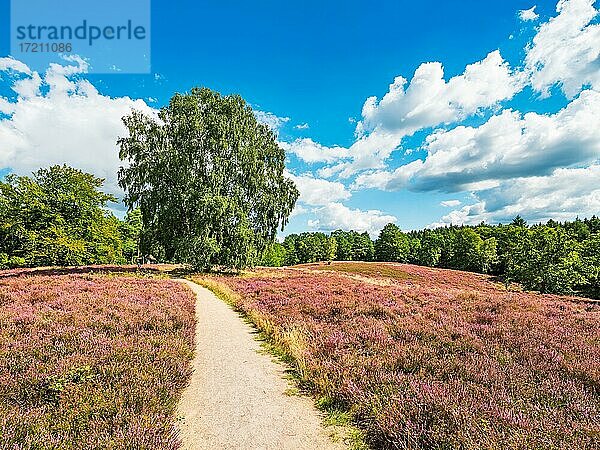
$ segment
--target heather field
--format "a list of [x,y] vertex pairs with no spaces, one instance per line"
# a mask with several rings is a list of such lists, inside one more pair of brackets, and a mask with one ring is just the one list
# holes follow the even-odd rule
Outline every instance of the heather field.
[[88,270],[60,270],[0,272],[0,449],[104,449],[119,448],[152,449],[175,449],[180,445],[176,430],[175,408],[181,392],[190,376],[194,337],[194,296],[186,287],[173,281],[152,276],[140,278],[130,273],[95,273]]
[[375,448],[392,449],[500,448],[591,449],[600,448],[600,305],[583,299],[545,295],[509,290],[489,277],[470,273],[396,264],[358,263],[335,263],[299,266],[287,269],[263,269],[238,277],[199,277],[195,278],[238,307],[294,361],[302,384],[318,398],[318,404],[329,410],[344,410],[363,431],[369,444]]

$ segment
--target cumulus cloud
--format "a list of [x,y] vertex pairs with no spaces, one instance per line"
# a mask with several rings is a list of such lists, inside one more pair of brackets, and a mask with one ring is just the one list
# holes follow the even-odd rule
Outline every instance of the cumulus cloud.
[[309,138],[302,138],[291,142],[280,142],[280,144],[286,152],[294,155],[303,161],[309,163],[332,162],[344,157],[347,155],[347,149],[338,146],[328,147],[315,142]]
[[375,188],[388,191],[394,191],[402,189],[406,187],[412,178],[423,166],[423,161],[418,159],[399,167],[393,171],[376,171],[362,174],[357,177],[352,185],[352,189],[356,190],[364,188]]
[[[532,42],[527,48],[523,70],[513,70],[498,51],[493,51],[482,60],[467,66],[463,73],[446,81],[441,63],[437,62],[420,64],[410,81],[398,76],[382,98],[370,97],[364,102],[361,119],[356,126],[357,140],[348,148],[337,147],[332,152],[309,139],[296,151],[307,156],[303,160],[310,163],[323,162],[329,165],[318,170],[321,177],[349,178],[358,174],[352,185],[354,189],[369,187],[393,190],[409,187],[420,190],[482,190],[495,185],[506,178],[547,174],[557,167],[588,163],[598,156],[598,103],[597,92],[600,85],[600,26],[593,0],[560,0],[556,8],[558,15],[540,26]],[[548,115],[507,110],[493,116],[481,127],[460,126],[450,131],[436,130],[427,139],[424,146],[428,157],[392,170],[385,170],[390,154],[401,147],[403,138],[424,129],[457,123],[484,110],[493,110],[522,90],[527,83],[543,95],[547,95],[551,86],[558,84],[567,96],[576,100],[556,114]],[[539,18],[534,7],[519,12],[522,20],[533,20]]]
[[304,123],[300,124],[296,124],[294,128],[302,130],[308,129],[309,128],[309,124],[307,123]]
[[389,90],[379,102],[376,97],[369,97],[363,105],[361,127],[367,130],[386,130],[406,135],[411,134],[418,130],[444,123],[451,123],[465,118],[481,109],[496,105],[501,101],[510,98],[521,89],[521,84],[499,52],[494,50],[482,60],[466,66],[463,74],[453,77],[446,82],[442,64],[438,62],[424,63],[417,68],[410,83],[402,77],[397,77],[389,87]]
[[503,182],[494,189],[480,191],[474,194],[476,202],[451,212],[436,223],[431,224],[432,227],[453,224],[475,224],[485,221],[490,223],[507,222],[519,214],[531,222],[545,222],[550,219],[559,220],[571,220],[578,215],[583,217],[597,214],[600,209],[600,165],[595,164],[584,168],[558,168],[549,176],[519,178]]
[[0,72],[2,72],[10,70],[18,72],[27,74],[31,74],[31,69],[27,65],[22,62],[17,60],[12,57],[5,57],[0,59]]
[[299,203],[296,203],[296,204],[289,217],[290,220],[294,217],[299,216],[308,212],[310,211],[306,208],[306,207]]
[[351,197],[351,194],[342,183],[329,181],[324,179],[316,178],[310,174],[305,174],[298,176],[286,171],[285,175],[293,180],[297,187],[300,193],[299,202],[312,206],[325,205],[336,201],[345,200]]
[[448,200],[440,202],[440,205],[444,207],[456,207],[460,205],[461,205],[462,202],[459,200],[454,199],[452,200]]
[[377,233],[388,223],[397,221],[397,217],[386,214],[378,210],[363,210],[350,208],[338,202],[333,202],[319,208],[314,208],[312,211],[316,218],[309,221],[309,226],[316,229],[327,232],[339,229],[351,229],[361,232],[367,231],[372,237],[376,237]]
[[558,15],[541,25],[532,43],[526,50],[525,63],[532,87],[544,96],[548,96],[550,87],[559,84],[564,93],[570,98],[574,97],[583,87],[590,86],[600,90],[600,24],[594,22],[599,13],[594,6],[595,0],[560,0],[556,7]]
[[[471,192],[475,203],[464,205],[457,200],[442,201],[442,206],[453,208],[440,223],[478,223],[483,220],[494,222],[511,220],[517,213],[531,220],[566,219],[578,215],[597,214],[600,209],[598,198],[600,147],[600,26],[593,0],[560,0],[556,6],[557,16],[540,25],[531,43],[526,47],[521,69],[513,70],[496,50],[483,59],[466,67],[463,73],[446,81],[442,65],[434,62],[420,65],[411,80],[398,76],[382,98],[370,97],[364,102],[361,119],[356,126],[356,139],[353,145],[333,151],[310,140],[299,151],[290,151],[309,163],[327,163],[316,172],[322,177],[354,178],[351,189],[375,188],[392,191],[404,189],[419,191]],[[558,86],[571,102],[556,112],[545,114],[498,108],[528,85],[543,96],[549,95],[552,86]],[[403,139],[417,131],[441,126],[447,128],[434,130],[425,140],[422,149],[426,156],[395,168],[386,168],[390,155],[402,146]],[[480,113],[494,112],[482,125],[448,127]],[[534,7],[518,12],[523,21],[540,19]],[[348,208],[329,208],[343,218]],[[317,227],[328,221],[318,217],[311,223]]]
[[535,12],[536,7],[535,5],[529,9],[525,10],[520,10],[518,14],[521,21],[533,21],[538,19],[539,15]]
[[423,63],[417,68],[410,82],[401,76],[397,77],[389,87],[388,92],[379,100],[375,97],[367,98],[362,109],[362,120],[358,122],[356,128],[357,140],[345,153],[340,152],[340,159],[347,159],[320,171],[323,176],[337,175],[343,178],[347,178],[361,171],[382,168],[385,161],[395,149],[399,147],[404,137],[409,136],[420,130],[444,124],[450,124],[464,119],[485,109],[495,107],[502,101],[509,99],[522,89],[522,77],[513,71],[502,57],[499,51],[493,51],[482,60],[466,66],[464,72],[446,81],[442,64],[438,62]]
[[122,194],[117,185],[117,171],[121,164],[118,157],[117,138],[127,133],[120,119],[134,108],[151,115],[155,112],[141,100],[133,100],[128,97],[111,98],[100,94],[92,84],[78,76],[87,70],[87,64],[79,58],[71,57],[66,61],[67,65],[51,64],[46,72],[42,75],[30,70],[26,65],[11,58],[0,58],[0,70],[16,70],[25,76],[13,79],[12,89],[17,95],[17,99],[0,98],[0,110],[4,115],[0,117],[0,167],[9,168],[16,173],[28,174],[41,167],[64,163],[95,174],[106,179],[106,190],[117,195]]
[[351,229],[362,232],[366,231],[374,237],[387,223],[397,221],[396,217],[386,214],[379,210],[363,210],[348,207],[341,202],[351,197],[351,192],[341,183],[314,177],[312,174],[295,175],[286,170],[285,175],[294,181],[300,193],[299,200],[291,216],[296,216],[307,213],[310,217],[307,221],[307,225],[311,228],[319,231],[328,232],[338,229]]
[[393,150],[399,146],[401,139],[397,134],[389,132],[375,131],[367,135],[362,136],[348,149],[340,149],[340,153],[345,155],[347,161],[341,162],[319,169],[319,174],[327,178],[336,175],[342,178],[349,178],[357,172],[371,169],[375,169],[384,167],[384,161],[389,157]]
[[424,161],[416,160],[391,172],[381,171],[358,177],[353,187],[375,187],[386,190],[396,190],[404,188],[420,191],[438,190],[447,191],[481,190],[497,185],[500,181],[512,178],[550,174],[555,168],[589,164],[600,158],[600,91],[586,90],[564,108],[553,115],[544,115],[531,112],[524,115],[516,111],[505,110],[478,127],[459,126],[451,130],[440,130],[428,136],[424,146],[428,153]]
[[255,116],[258,122],[262,123],[266,125],[273,131],[277,134],[281,128],[285,123],[289,122],[290,118],[288,117],[281,117],[269,112],[262,111],[258,110],[253,110]]

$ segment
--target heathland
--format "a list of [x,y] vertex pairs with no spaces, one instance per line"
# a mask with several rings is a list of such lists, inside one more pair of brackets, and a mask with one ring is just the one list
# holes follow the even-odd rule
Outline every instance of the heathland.
[[125,448],[148,449],[174,449],[180,447],[175,418],[175,410],[180,395],[191,375],[195,325],[194,311],[195,297],[185,286],[168,279],[134,276],[114,266],[112,273],[96,268],[82,270],[0,271],[0,448],[37,449]]
[[332,414],[341,414],[364,430],[366,441],[374,448],[597,448],[600,443],[600,429],[597,419],[600,414],[600,304],[581,298],[531,293],[498,283],[492,277],[456,271],[395,264],[365,263],[333,263],[251,271],[242,276],[195,277],[247,316],[294,365],[300,386],[315,396],[319,405]]

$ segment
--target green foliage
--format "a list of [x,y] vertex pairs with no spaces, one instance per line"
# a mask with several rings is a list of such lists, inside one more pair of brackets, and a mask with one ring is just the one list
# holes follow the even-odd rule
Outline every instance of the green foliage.
[[469,228],[457,229],[451,236],[448,259],[449,266],[460,270],[475,271],[479,270],[479,249],[483,241],[479,235],[473,230]]
[[408,236],[401,231],[398,226],[392,223],[389,223],[382,229],[378,238],[375,243],[375,253],[378,261],[387,261],[408,262],[411,248]]
[[527,222],[519,215],[517,215],[513,220],[511,223],[512,226],[517,227],[527,227]]
[[488,273],[496,262],[498,258],[497,255],[497,243],[496,238],[492,237],[484,240],[480,245],[478,250],[479,256],[479,270],[484,273]]
[[444,240],[442,236],[430,230],[425,230],[420,240],[418,239],[412,239],[413,244],[411,262],[431,267],[437,266],[440,260],[442,254],[442,250],[444,246]]
[[590,296],[596,298],[600,298],[600,231],[597,231],[582,243],[581,255],[583,270],[586,281],[583,290]]
[[356,233],[353,241],[352,252],[353,260],[362,261],[370,261],[374,259],[375,250],[373,242],[367,232],[364,232],[360,234]]
[[41,397],[47,402],[57,406],[59,402],[61,394],[68,386],[70,384],[81,384],[93,380],[95,376],[92,369],[89,365],[78,367],[74,367],[68,371],[65,375],[61,376],[57,375],[51,376],[41,384]]
[[290,265],[302,263],[310,263],[320,261],[326,261],[335,259],[337,248],[337,242],[335,237],[331,236],[327,236],[323,233],[319,232],[314,233],[306,232],[298,235],[294,234],[288,235],[284,240],[283,247],[286,253],[284,260],[286,265]]
[[296,252],[296,243],[299,237],[297,234],[291,234],[286,236],[284,240],[283,245],[285,252],[284,265],[295,265],[301,262],[300,261]]
[[556,293],[569,294],[573,293],[575,287],[584,283],[582,259],[579,254],[580,245],[565,229],[545,226],[537,226],[527,231],[526,235],[511,250],[506,274],[508,279],[520,282],[524,287],[546,293]]
[[448,257],[448,263],[450,267],[461,270],[488,273],[497,258],[496,250],[497,246],[497,240],[493,237],[483,240],[479,234],[474,230],[470,228],[460,228],[450,235]]
[[116,200],[113,196],[99,191],[104,181],[92,175],[66,166],[53,166],[47,169],[41,169],[34,173],[32,177],[9,175],[0,184],[0,263],[1,267],[98,264],[123,262],[122,245],[119,230],[119,221],[105,209],[107,203]]
[[410,237],[419,244],[412,243],[410,261],[416,264],[489,273],[501,276],[507,281],[519,282],[527,289],[537,290],[550,293],[587,295],[596,298],[600,297],[599,275],[600,269],[600,245],[598,235],[600,228],[600,220],[595,216],[589,219],[561,223],[551,220],[544,224],[539,224],[529,227],[521,217],[517,216],[510,224],[493,226],[482,224],[475,226],[449,227],[409,232]]
[[137,208],[128,212],[123,221],[119,223],[119,230],[122,239],[123,255],[125,260],[130,263],[135,263],[138,257],[140,236],[142,231],[142,226],[141,211]]
[[367,232],[361,234],[353,230],[348,231],[336,230],[330,234],[336,241],[337,249],[333,259],[344,261],[358,260],[365,261],[373,260],[374,254],[374,245]]
[[589,219],[584,219],[584,223],[588,228],[591,234],[592,233],[596,233],[600,231],[600,218],[594,215]]
[[261,260],[260,265],[264,266],[273,267],[280,267],[285,265],[286,255],[286,250],[284,246],[278,242],[274,242],[268,246],[263,255]]
[[144,229],[141,245],[145,251],[160,255],[163,259],[191,263],[195,268],[208,269],[216,265],[234,268],[241,268],[255,263],[273,241],[277,229],[284,226],[298,196],[298,192],[292,181],[283,176],[285,156],[272,131],[265,125],[257,122],[250,106],[239,96],[224,96],[205,88],[195,88],[188,94],[175,94],[167,107],[161,108],[158,121],[135,111],[123,119],[130,135],[119,140],[121,158],[130,164],[119,172],[120,185],[127,191],[125,202],[131,208],[140,207]]

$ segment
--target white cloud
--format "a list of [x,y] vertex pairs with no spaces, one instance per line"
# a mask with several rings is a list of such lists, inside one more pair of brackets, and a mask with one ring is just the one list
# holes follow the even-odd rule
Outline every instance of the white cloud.
[[12,57],[4,57],[0,59],[0,72],[11,70],[18,72],[28,74],[32,74],[31,69],[27,65],[22,62],[17,60]]
[[301,204],[297,202],[289,217],[290,220],[294,217],[299,216],[308,212],[309,210]]
[[[308,163],[325,162],[327,166],[319,169],[318,174],[323,177],[348,178],[360,173],[352,187],[402,188],[418,171],[443,178],[442,189],[490,188],[494,170],[500,171],[499,180],[509,176],[520,176],[531,168],[531,175],[547,172],[560,165],[588,161],[596,152],[597,135],[585,123],[597,124],[595,98],[587,97],[588,104],[582,106],[583,100],[572,105],[562,114],[551,116],[506,111],[494,117],[483,128],[459,127],[451,132],[435,131],[426,143],[429,154],[425,162],[415,162],[392,171],[383,170],[392,152],[400,148],[404,137],[427,128],[459,122],[486,109],[493,109],[512,97],[529,82],[536,91],[545,93],[552,84],[560,83],[566,94],[573,98],[584,86],[600,86],[600,25],[592,22],[597,13],[591,0],[560,0],[557,6],[558,16],[541,25],[532,43],[526,50],[525,69],[515,72],[496,50],[482,60],[467,66],[462,74],[445,81],[442,64],[438,62],[420,64],[409,83],[404,77],[397,77],[382,98],[370,97],[364,102],[361,119],[356,126],[357,140],[348,148],[335,147],[334,151],[310,140],[298,141],[290,151]],[[533,20],[536,6],[520,12],[522,19]],[[506,155],[500,155],[502,140],[511,145]],[[534,140],[538,137],[551,148],[548,152]],[[505,127],[506,135],[493,129],[495,125]],[[447,162],[454,163],[447,174]],[[447,146],[456,140],[457,148]],[[572,132],[578,132],[580,136],[568,136]],[[549,164],[542,162],[545,153]],[[534,161],[524,161],[531,155]],[[556,131],[548,127],[558,125]],[[423,184],[420,189],[431,189]],[[568,117],[571,112],[578,117]],[[451,161],[442,161],[446,156]],[[452,161],[454,157],[463,161]]]
[[309,124],[307,123],[301,123],[303,124],[298,124],[294,126],[294,128],[302,130],[308,129],[309,128]]
[[285,176],[292,179],[300,192],[299,200],[293,212],[292,216],[303,214],[311,214],[307,222],[308,227],[324,232],[328,232],[337,229],[351,229],[362,232],[366,231],[374,237],[388,222],[395,222],[397,219],[378,210],[367,210],[353,209],[340,202],[349,199],[351,194],[342,183],[330,181],[315,177],[311,174],[303,174],[298,176],[286,171]]
[[438,130],[427,137],[424,147],[428,152],[424,161],[416,160],[393,171],[381,171],[357,177],[353,188],[370,187],[391,190],[406,188],[423,191],[434,190],[448,191],[479,190],[487,189],[506,179],[550,174],[555,168],[589,164],[600,158],[600,91],[586,90],[564,108],[555,114],[547,115],[532,113],[522,114],[516,111],[504,110],[501,114],[493,116],[480,127],[460,126],[448,131]]
[[461,205],[462,202],[459,200],[452,199],[454,200],[448,200],[440,202],[440,205],[444,207],[456,207],[460,205]]
[[451,123],[465,118],[483,108],[493,107],[503,100],[509,99],[521,89],[521,83],[511,70],[498,51],[492,51],[483,60],[466,66],[464,73],[445,81],[442,64],[438,62],[426,63],[420,65],[415,72],[410,84],[403,77],[397,77],[390,86],[388,91],[379,102],[374,96],[366,100],[362,113],[362,125],[365,130],[386,130],[396,132],[402,135],[409,135],[418,130],[444,123]]
[[367,98],[362,109],[362,119],[356,126],[357,140],[340,159],[348,159],[321,170],[321,176],[330,176],[337,175],[343,178],[349,177],[360,171],[384,168],[386,160],[400,145],[404,136],[409,136],[417,131],[442,124],[450,124],[464,119],[484,109],[496,107],[500,102],[511,98],[523,87],[522,76],[514,73],[498,51],[493,51],[482,60],[466,66],[462,74],[445,81],[442,64],[438,62],[424,63],[417,68],[410,83],[404,78],[400,76],[396,78],[380,101],[375,97]]
[[272,113],[258,110],[253,110],[254,114],[258,122],[262,123],[266,125],[273,131],[277,133],[285,123],[289,122],[290,118],[288,117],[280,117]]
[[364,188],[375,188],[389,191],[393,191],[405,188],[411,179],[423,166],[423,161],[418,159],[416,160],[401,166],[392,172],[384,171],[377,171],[359,175],[352,185],[353,190]]
[[534,177],[527,177],[504,181],[496,188],[475,193],[476,203],[451,212],[442,218],[441,222],[431,224],[431,226],[441,226],[449,224],[476,224],[484,221],[492,223],[499,222],[508,222],[518,214],[530,222],[545,222],[550,219],[559,220],[571,220],[578,215],[582,217],[598,214],[600,210],[600,165],[594,164],[585,168],[564,168],[556,169],[550,176]]
[[40,76],[37,72],[33,72],[27,77],[17,80],[15,80],[12,87],[13,91],[17,93],[19,97],[25,99],[29,99],[38,95],[39,94],[39,90],[42,84],[42,80]]
[[305,174],[298,176],[286,171],[285,176],[292,179],[296,185],[300,193],[299,201],[307,205],[317,206],[320,205],[326,205],[333,202],[350,198],[351,194],[341,182],[334,182],[314,177],[309,174]]
[[560,0],[556,7],[558,15],[540,26],[531,46],[527,48],[525,63],[533,88],[544,96],[548,96],[550,87],[558,83],[565,94],[570,98],[574,97],[586,84],[600,90],[600,24],[592,22],[599,15],[594,6],[595,0]]
[[0,68],[18,70],[27,76],[13,82],[12,88],[18,95],[16,101],[0,98],[0,109],[6,116],[0,118],[0,167],[9,168],[20,174],[28,174],[41,167],[65,163],[106,179],[106,190],[117,195],[122,193],[117,184],[117,171],[121,164],[118,157],[117,138],[127,133],[120,119],[135,108],[151,115],[155,112],[141,100],[133,100],[127,97],[112,98],[101,94],[87,81],[77,76],[87,69],[86,62],[74,57],[66,61],[76,63],[63,66],[53,63],[43,76],[31,71],[24,64],[10,58],[0,58]]
[[349,161],[339,162],[331,166],[320,169],[319,174],[325,177],[330,177],[336,175],[342,178],[349,178],[357,172],[372,169],[376,169],[384,167],[384,161],[389,157],[393,150],[399,146],[401,139],[397,134],[388,132],[375,131],[367,135],[362,136],[348,149],[344,149]]
[[[375,188],[394,191],[406,188],[419,191],[471,191],[476,203],[455,209],[442,218],[442,222],[431,225],[507,221],[518,214],[532,221],[545,221],[549,219],[571,219],[576,215],[591,215],[600,212],[600,170],[598,164],[600,160],[600,25],[595,20],[599,16],[591,0],[560,0],[557,6],[558,16],[541,25],[526,53],[523,72],[511,75],[516,87],[528,82],[537,91],[547,96],[551,87],[558,84],[567,96],[574,99],[566,106],[554,114],[524,113],[506,109],[477,127],[461,126],[448,130],[436,130],[426,138],[423,148],[427,153],[425,157],[391,170],[371,170],[358,176],[352,185],[352,189]],[[378,104],[374,101],[365,105],[364,117],[369,118],[373,109],[380,114],[383,101]],[[435,111],[441,117],[461,110],[451,108]],[[535,8],[522,12],[522,17],[534,20]],[[388,117],[407,117],[404,111],[392,110]],[[460,203],[441,202],[443,206],[456,208]],[[459,121],[467,115],[456,112]],[[378,119],[381,124],[386,123],[384,116]],[[406,81],[401,80],[395,86],[402,86]],[[480,98],[471,104],[484,103]],[[396,90],[393,85],[387,96]],[[427,101],[420,109],[427,110]],[[398,88],[402,98],[405,90]],[[430,67],[431,73],[435,73],[436,67]],[[406,119],[401,125],[407,128]]]
[[325,206],[313,209],[316,219],[309,220],[309,226],[318,230],[327,232],[338,229],[353,230],[361,232],[367,231],[372,237],[376,237],[377,233],[388,223],[397,221],[396,216],[388,215],[378,210],[367,210],[353,209],[337,202],[332,202]]
[[[362,119],[356,126],[357,140],[338,159],[328,158],[329,165],[318,171],[319,176],[345,178],[357,175],[350,189],[375,188],[394,191],[406,188],[418,191],[471,191],[476,203],[462,206],[458,201],[441,202],[443,206],[455,209],[444,217],[443,223],[478,223],[482,220],[492,221],[509,220],[518,214],[535,221],[571,218],[575,215],[597,214],[599,210],[600,162],[600,25],[597,21],[598,13],[592,0],[560,0],[557,5],[558,16],[540,26],[532,42],[527,48],[522,71],[513,71],[496,50],[483,60],[466,67],[463,74],[445,81],[441,63],[426,63],[418,67],[411,81],[398,76],[381,100],[371,96],[363,106]],[[426,156],[396,168],[386,169],[386,163],[392,152],[401,147],[403,138],[423,129],[457,123],[484,110],[494,110],[528,84],[543,95],[548,95],[552,86],[558,85],[572,101],[557,112],[549,114],[525,113],[509,109],[495,114],[479,126],[463,126],[436,130],[427,137],[423,146]],[[522,20],[538,20],[535,6],[519,13]]]
[[539,15],[535,12],[536,7],[535,5],[529,9],[525,10],[520,10],[518,14],[521,21],[533,21],[538,19]]
[[280,144],[285,151],[294,155],[305,162],[309,163],[328,162],[332,162],[344,157],[347,155],[347,149],[338,146],[328,147],[315,142],[309,138],[303,138],[290,142],[280,142]]

